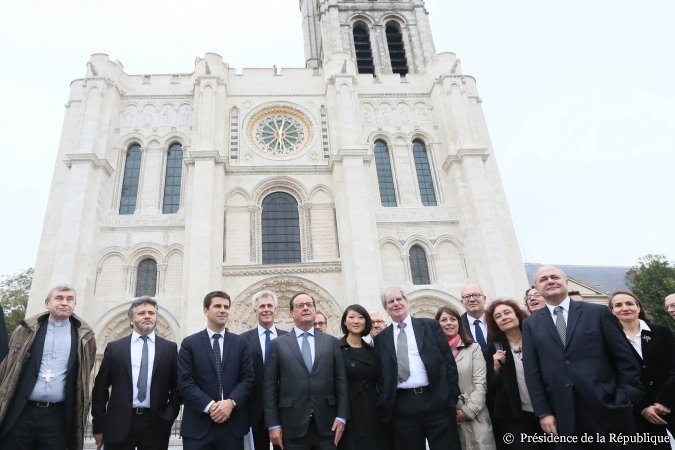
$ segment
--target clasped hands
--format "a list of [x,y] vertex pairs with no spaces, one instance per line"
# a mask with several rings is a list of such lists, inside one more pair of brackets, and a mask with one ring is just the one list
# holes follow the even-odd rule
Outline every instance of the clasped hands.
[[229,399],[223,399],[225,400],[215,401],[209,410],[210,419],[217,423],[223,423],[229,419],[233,411],[235,406],[233,400]]

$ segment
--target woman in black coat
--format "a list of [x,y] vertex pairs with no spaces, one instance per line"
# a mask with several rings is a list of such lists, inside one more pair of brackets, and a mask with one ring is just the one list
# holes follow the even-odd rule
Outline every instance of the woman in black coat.
[[[485,312],[488,331],[488,339],[491,343],[484,354],[486,359],[488,388],[487,403],[490,413],[497,450],[531,450],[552,448],[551,444],[520,442],[521,433],[530,436],[543,433],[538,420],[534,415],[532,406],[524,379],[524,373],[522,361],[522,322],[528,315],[514,300],[494,300]],[[511,443],[507,443],[509,434],[516,439]]]
[[367,311],[360,305],[349,305],[341,317],[341,328],[345,336],[339,341],[349,385],[349,393],[350,413],[344,433],[338,445],[338,450],[363,450],[367,449],[382,450],[388,450],[377,409],[377,402],[378,396],[375,388],[379,370],[373,348],[363,340],[363,336],[369,335],[372,325],[372,321]]
[[673,425],[674,414],[670,414],[673,407],[673,385],[675,385],[675,359],[673,353],[675,349],[675,340],[672,333],[668,328],[648,322],[650,318],[648,313],[638,298],[630,292],[620,291],[613,293],[610,297],[608,305],[613,314],[618,318],[626,337],[630,343],[641,369],[641,380],[646,393],[644,401],[640,404],[635,406],[635,420],[638,433],[648,433],[652,436],[657,436],[664,441],[656,445],[650,443],[640,444],[640,448],[659,449],[671,449],[666,430],[668,425]]

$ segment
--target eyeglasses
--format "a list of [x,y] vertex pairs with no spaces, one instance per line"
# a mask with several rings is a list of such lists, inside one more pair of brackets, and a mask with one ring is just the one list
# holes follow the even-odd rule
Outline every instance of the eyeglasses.
[[316,327],[317,326],[323,326],[327,325],[327,322],[314,322],[314,326]]
[[375,324],[383,324],[386,322],[382,320],[373,320],[372,323]]
[[485,294],[479,293],[473,293],[471,294],[462,295],[461,297],[463,301],[464,300],[474,299],[478,300],[486,296],[483,295]]
[[310,302],[299,303],[295,303],[293,306],[294,309],[303,309],[306,307],[310,309],[314,308],[314,302],[310,301]]
[[537,293],[530,294],[526,296],[526,299],[530,300],[534,298],[540,298],[542,297],[541,294],[537,292]]

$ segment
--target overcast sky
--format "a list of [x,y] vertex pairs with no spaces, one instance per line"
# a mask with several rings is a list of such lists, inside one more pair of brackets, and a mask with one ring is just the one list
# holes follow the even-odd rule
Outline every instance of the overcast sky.
[[[426,0],[437,52],[454,52],[461,60],[464,73],[475,76],[524,260],[528,262],[592,265],[634,265],[639,257],[658,252],[675,260],[675,57],[675,3],[671,0],[628,1],[592,0],[526,0],[520,1]],[[231,67],[303,67],[304,60],[299,0],[195,1],[176,3],[158,0],[101,2],[79,0],[43,1],[0,0],[4,13],[0,19],[0,79],[4,94],[0,115],[3,155],[0,171],[0,203],[4,212],[0,225],[0,275],[9,275],[34,265],[71,80],[85,76],[85,67],[91,53],[106,53],[123,64],[127,74],[192,73],[195,59],[210,51],[220,54]]]

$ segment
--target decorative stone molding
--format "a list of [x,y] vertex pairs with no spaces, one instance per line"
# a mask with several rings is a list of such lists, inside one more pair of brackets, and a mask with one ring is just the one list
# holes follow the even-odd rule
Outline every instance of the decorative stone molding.
[[377,223],[422,222],[450,222],[459,223],[459,218],[454,209],[446,207],[431,207],[409,208],[398,208],[383,208],[379,211],[375,212],[375,219]]
[[[126,310],[118,313],[112,318],[108,322],[102,329],[102,331],[96,334],[98,353],[102,353],[108,343],[126,336],[132,332],[129,319]],[[161,315],[166,314],[166,310],[160,309],[160,313],[157,318],[157,326],[154,332],[161,337],[176,342],[176,332],[170,324],[168,320]]]
[[228,327],[233,332],[241,332],[253,328],[258,324],[251,303],[251,299],[254,294],[262,290],[270,290],[276,293],[279,301],[275,324],[279,329],[290,330],[293,325],[289,309],[289,301],[297,292],[305,292],[315,299],[316,309],[327,315],[329,326],[329,332],[333,334],[339,334],[339,319],[342,313],[342,307],[335,298],[317,284],[304,278],[289,276],[276,276],[256,282],[244,290],[233,300]]
[[70,169],[73,164],[88,164],[92,165],[95,169],[102,169],[108,176],[113,173],[113,169],[109,162],[105,159],[99,158],[96,154],[92,153],[69,153],[65,155],[64,164]]
[[314,262],[312,263],[261,265],[224,265],[221,273],[225,276],[263,276],[287,274],[331,273],[342,271],[341,263],[329,262]]
[[171,228],[181,230],[185,229],[185,218],[181,217],[176,214],[165,214],[159,215],[123,215],[104,218],[101,231],[115,231],[126,228],[137,228],[142,229],[148,227],[148,229],[156,230],[158,228]]
[[289,106],[275,106],[263,109],[255,114],[248,120],[247,133],[248,142],[257,153],[267,158],[278,159],[291,159],[303,153],[308,147],[312,141],[314,132],[313,126],[307,115],[296,109]]
[[450,170],[454,164],[461,164],[464,158],[473,157],[478,157],[482,158],[482,161],[486,161],[490,156],[489,150],[487,147],[469,146],[465,146],[458,149],[456,153],[447,157],[443,163],[442,167],[446,172]]

